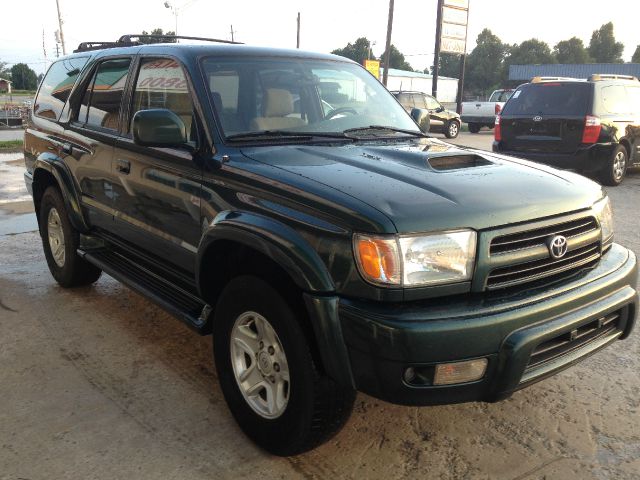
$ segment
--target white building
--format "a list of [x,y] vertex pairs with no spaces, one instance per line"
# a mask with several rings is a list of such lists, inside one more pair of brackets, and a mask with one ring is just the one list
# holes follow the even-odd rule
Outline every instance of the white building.
[[[392,91],[400,90],[409,91],[418,91],[431,94],[433,76],[428,74],[389,68],[387,88]],[[438,76],[438,92],[437,99],[444,104],[455,104],[456,100],[458,84],[458,79],[454,78]],[[382,67],[380,76],[382,77],[384,69]]]

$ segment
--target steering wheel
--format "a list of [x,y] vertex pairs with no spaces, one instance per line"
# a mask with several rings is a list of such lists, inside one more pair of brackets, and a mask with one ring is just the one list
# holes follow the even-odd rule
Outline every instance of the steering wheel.
[[353,115],[357,115],[358,113],[355,109],[348,107],[341,107],[335,109],[330,112],[325,116],[325,120],[328,120],[339,114],[341,114],[348,113]]

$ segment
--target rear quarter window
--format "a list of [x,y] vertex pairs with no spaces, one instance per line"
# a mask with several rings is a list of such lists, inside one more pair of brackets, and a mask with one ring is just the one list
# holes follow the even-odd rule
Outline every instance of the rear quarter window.
[[611,85],[602,88],[601,92],[603,105],[605,109],[608,113],[615,114],[631,113],[632,111],[626,88],[622,85]]
[[507,102],[503,111],[503,115],[553,115],[582,116],[589,113],[590,108],[592,85],[588,83],[567,83],[553,82],[551,83],[527,84],[516,91]]
[[60,117],[62,110],[81,71],[87,62],[89,57],[73,57],[53,63],[47,72],[43,80],[37,95],[34,106],[34,114],[40,117],[56,120]]

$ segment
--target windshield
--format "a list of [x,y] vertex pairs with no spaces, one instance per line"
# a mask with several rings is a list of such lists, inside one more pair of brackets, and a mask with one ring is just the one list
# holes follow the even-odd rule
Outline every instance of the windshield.
[[[251,57],[224,59],[210,57],[203,60],[203,68],[212,101],[226,137],[263,132],[287,132],[305,134],[338,134],[375,125],[420,133],[416,124],[383,85],[359,65],[337,61]],[[400,134],[389,131],[387,135]]]
[[505,102],[510,98],[513,93],[513,90],[500,90],[493,92],[489,100],[489,102]]

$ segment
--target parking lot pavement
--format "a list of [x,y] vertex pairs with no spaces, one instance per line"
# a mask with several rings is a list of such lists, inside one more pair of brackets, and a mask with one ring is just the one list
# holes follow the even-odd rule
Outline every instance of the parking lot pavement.
[[489,130],[488,128],[483,128],[479,133],[475,134],[467,132],[461,132],[456,139],[449,139],[443,138],[444,141],[449,143],[482,150],[491,151],[492,147],[492,143],[494,138],[493,134],[493,130]]
[[[349,423],[333,440],[312,452],[292,459],[274,458],[257,449],[239,430],[225,405],[212,362],[210,337],[199,337],[175,319],[106,275],[93,286],[67,290],[58,287],[47,270],[37,232],[0,235],[0,478],[132,479],[341,478],[534,479],[638,479],[640,468],[640,330],[614,347],[605,349],[580,364],[496,404],[474,403],[436,407],[412,408],[391,405],[359,394]],[[620,187],[609,189],[616,214],[616,239],[640,253],[640,173],[634,173]],[[18,191],[13,201],[3,204],[4,211],[29,207]]]

